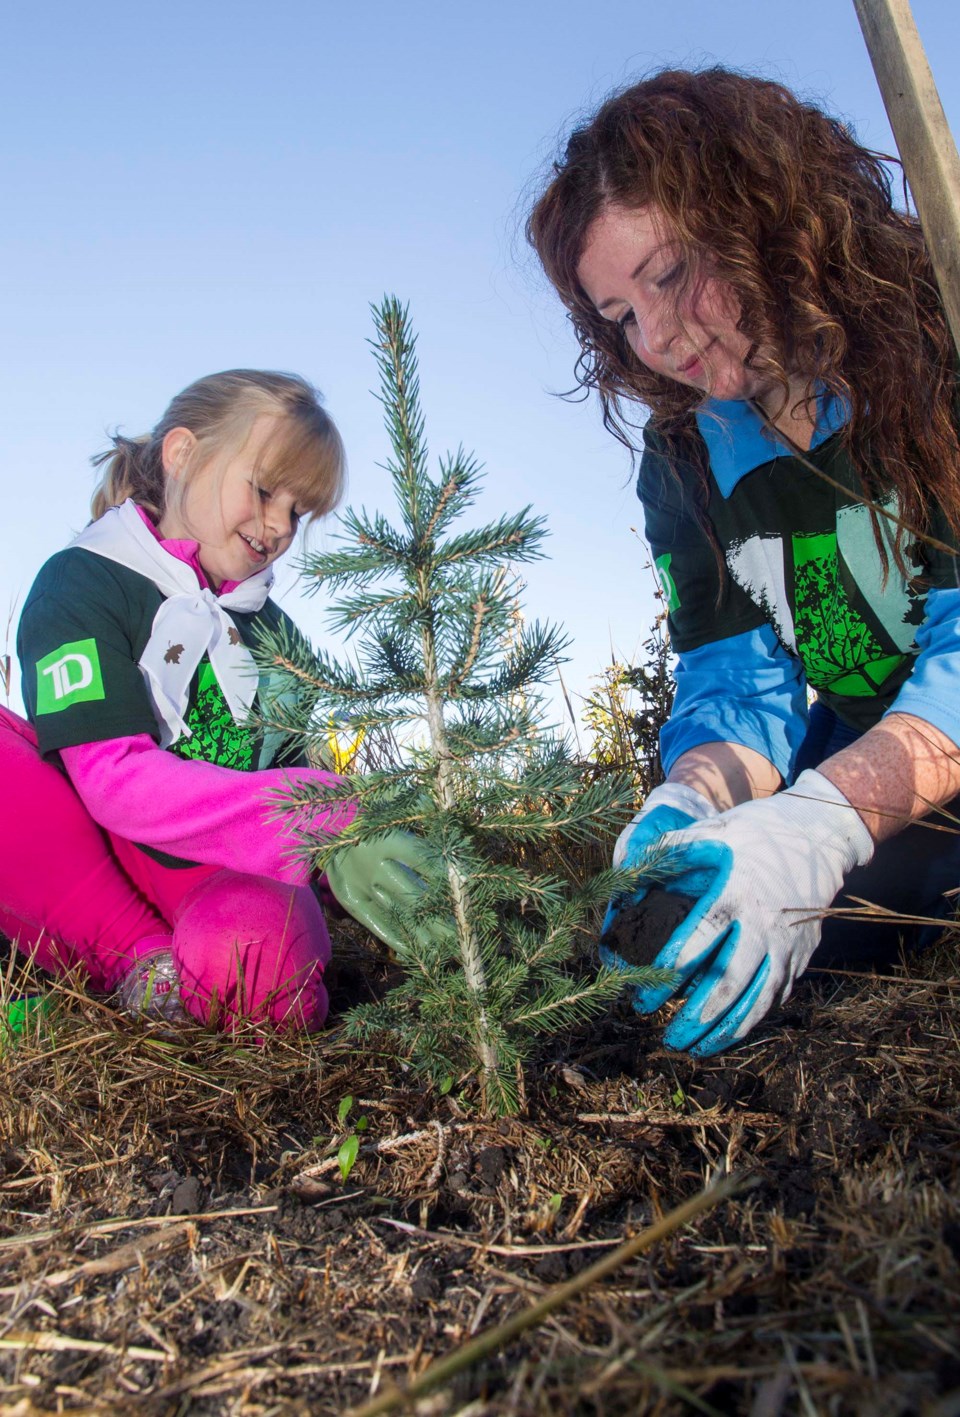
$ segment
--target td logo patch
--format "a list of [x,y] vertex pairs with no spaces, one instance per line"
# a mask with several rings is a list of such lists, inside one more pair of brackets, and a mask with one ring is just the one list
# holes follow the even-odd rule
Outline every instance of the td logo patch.
[[55,713],[81,702],[104,699],[105,695],[96,643],[93,638],[63,645],[37,663],[37,714]]
[[655,559],[654,565],[660,584],[667,611],[673,613],[680,608],[680,600],[675,581],[670,569],[672,558],[672,553],[665,553]]

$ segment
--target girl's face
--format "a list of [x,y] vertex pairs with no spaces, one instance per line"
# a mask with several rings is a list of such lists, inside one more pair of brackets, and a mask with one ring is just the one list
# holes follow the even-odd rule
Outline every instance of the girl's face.
[[620,326],[630,346],[642,363],[655,373],[704,392],[719,400],[741,400],[758,397],[764,392],[759,375],[744,364],[752,343],[737,327],[741,306],[731,286],[707,272],[690,270],[679,246],[670,239],[667,223],[655,205],[633,210],[609,205],[593,223],[578,268],[579,282],[601,315]]
[[[257,485],[255,473],[261,453],[275,432],[278,415],[264,414],[255,419],[249,436],[243,447],[225,462],[215,458],[202,466],[191,477],[179,507],[175,504],[164,513],[159,529],[164,539],[187,539],[199,542],[199,562],[216,590],[225,582],[241,581],[278,559],[292,545],[302,513],[294,497],[280,488],[270,491]],[[184,429],[174,429],[164,438],[164,464],[168,477],[177,478],[194,444],[193,435]]]

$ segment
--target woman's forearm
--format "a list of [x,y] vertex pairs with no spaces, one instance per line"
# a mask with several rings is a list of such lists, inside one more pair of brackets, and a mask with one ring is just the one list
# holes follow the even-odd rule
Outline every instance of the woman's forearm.
[[782,779],[776,767],[759,752],[739,744],[719,741],[702,744],[688,750],[677,759],[669,772],[669,780],[691,787],[699,792],[721,812],[748,800],[772,795],[780,787]]
[[821,764],[819,769],[855,807],[876,842],[881,842],[960,794],[960,750],[945,734],[921,718],[892,712],[855,742]]

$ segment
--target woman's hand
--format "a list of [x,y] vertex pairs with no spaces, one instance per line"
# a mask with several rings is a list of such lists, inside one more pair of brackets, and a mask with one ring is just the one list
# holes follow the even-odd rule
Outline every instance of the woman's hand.
[[689,991],[684,1004],[665,1032],[666,1045],[701,1057],[718,1052],[743,1038],[776,1003],[785,1001],[819,942],[822,914],[832,903],[850,870],[871,860],[874,843],[861,818],[840,791],[817,771],[806,771],[791,789],[769,798],[745,803],[719,815],[665,835],[655,844],[658,866],[669,873],[666,888],[694,897],[697,903],[657,956],[653,966],[676,971],[678,978],[672,987],[636,989],[634,1007],[641,1013],[654,1012],[675,992]]

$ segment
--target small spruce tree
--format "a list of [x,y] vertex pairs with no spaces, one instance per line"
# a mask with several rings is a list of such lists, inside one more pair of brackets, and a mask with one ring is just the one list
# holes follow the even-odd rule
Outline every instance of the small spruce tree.
[[537,866],[549,846],[580,846],[620,825],[634,797],[629,777],[584,775],[562,739],[544,729],[538,688],[551,676],[566,642],[554,626],[522,622],[514,566],[540,557],[545,525],[527,509],[474,529],[453,529],[479,493],[480,467],[461,450],[440,460],[438,476],[430,477],[415,348],[407,310],[391,296],[374,309],[374,347],[392,455],[388,463],[399,519],[349,509],[333,550],[307,555],[302,568],[312,585],[331,596],[330,626],[357,639],[352,662],[316,653],[300,638],[265,641],[260,654],[273,684],[269,727],[302,742],[323,746],[332,721],[373,741],[385,728],[408,743],[402,761],[346,775],[339,787],[292,789],[283,805],[303,823],[318,805],[353,799],[360,805],[353,824],[337,836],[305,829],[304,847],[321,870],[341,851],[399,829],[415,832],[425,842],[425,886],[414,906],[395,909],[397,956],[406,978],[381,1001],[357,1007],[347,1017],[348,1030],[358,1038],[390,1033],[413,1064],[436,1078],[475,1073],[486,1112],[514,1112],[522,1094],[522,1063],[540,1037],[577,1025],[605,1009],[629,980],[651,983],[651,971],[569,970],[579,937],[596,930],[602,906],[625,885],[625,874],[611,869],[575,884]]

